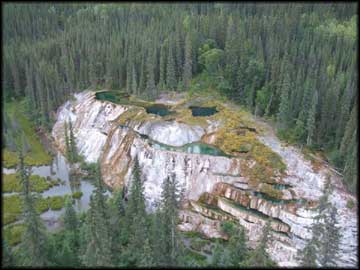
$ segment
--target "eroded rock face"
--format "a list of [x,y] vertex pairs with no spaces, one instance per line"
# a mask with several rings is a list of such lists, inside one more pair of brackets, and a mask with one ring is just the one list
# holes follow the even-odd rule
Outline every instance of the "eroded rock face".
[[157,121],[155,122],[148,122],[141,126],[137,131],[142,134],[147,135],[152,139],[161,143],[173,146],[182,146],[189,143],[195,142],[200,140],[204,133],[203,128],[197,126],[193,127],[181,123],[173,122]]
[[[87,162],[94,162],[100,159],[103,179],[106,184],[112,187],[130,186],[133,161],[137,155],[144,179],[145,195],[149,210],[160,198],[162,182],[173,173],[184,191],[189,206],[180,211],[181,224],[179,230],[196,230],[210,237],[227,238],[220,230],[221,221],[231,220],[245,227],[250,247],[255,247],[268,218],[272,218],[271,224],[273,241],[269,242],[268,251],[272,258],[281,266],[297,266],[299,262],[296,256],[297,250],[302,249],[307,240],[311,238],[311,227],[317,214],[316,210],[310,202],[316,203],[323,193],[324,182],[329,172],[326,168],[317,173],[313,171],[311,165],[295,148],[281,145],[278,139],[271,133],[259,136],[259,140],[281,156],[287,166],[287,176],[281,180],[290,187],[282,190],[281,200],[271,200],[259,194],[260,189],[251,188],[248,179],[242,175],[241,166],[244,161],[250,167],[249,162],[237,157],[214,156],[170,151],[153,148],[141,134],[147,135],[152,139],[170,145],[179,146],[196,141],[211,143],[215,140],[213,135],[221,123],[208,121],[209,125],[205,127],[191,126],[174,121],[168,122],[153,116],[138,122],[130,120],[127,126],[119,125],[117,119],[125,112],[129,110],[131,106],[116,105],[110,102],[96,100],[93,92],[88,91],[75,95],[75,100],[66,102],[57,112],[57,121],[51,131],[57,146],[63,153],[65,149],[64,134],[64,121],[72,121],[78,150],[85,158]],[[335,188],[330,197],[331,202],[338,210],[338,221],[341,228],[341,253],[338,266],[355,266],[357,262],[357,224],[356,211],[346,208],[347,199],[357,200],[343,190],[340,178],[330,173],[330,178]],[[301,198],[305,203],[299,202]]]

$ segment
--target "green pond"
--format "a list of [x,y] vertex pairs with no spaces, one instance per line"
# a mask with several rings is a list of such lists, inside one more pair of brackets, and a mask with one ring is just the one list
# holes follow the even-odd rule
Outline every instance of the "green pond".
[[155,114],[161,116],[165,116],[171,114],[175,113],[174,112],[169,110],[169,107],[163,104],[153,104],[155,105],[147,106],[146,108],[146,112],[148,113]]
[[189,109],[191,109],[192,113],[192,116],[210,116],[218,112],[216,109],[216,107],[206,107],[194,106],[190,106]]

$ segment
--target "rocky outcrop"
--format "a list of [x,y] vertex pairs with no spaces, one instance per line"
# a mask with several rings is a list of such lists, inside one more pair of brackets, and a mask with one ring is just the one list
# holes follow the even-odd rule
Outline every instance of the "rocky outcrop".
[[[169,175],[174,175],[183,189],[185,197],[188,201],[188,206],[181,211],[179,229],[186,231],[196,230],[209,237],[220,237],[226,239],[220,228],[221,221],[228,220],[241,224],[246,230],[250,247],[255,247],[265,224],[270,220],[272,240],[268,247],[269,254],[281,266],[297,266],[296,250],[303,249],[307,239],[311,238],[311,227],[317,214],[315,205],[323,193],[324,182],[329,172],[325,169],[315,174],[311,166],[295,148],[282,145],[272,133],[258,135],[258,139],[279,155],[287,165],[286,176],[277,183],[270,182],[253,187],[241,169],[245,166],[251,171],[255,162],[241,157],[216,156],[164,150],[153,147],[147,138],[169,145],[178,146],[197,141],[213,143],[215,133],[221,126],[221,121],[207,121],[208,127],[180,123],[175,120],[165,121],[159,116],[147,115],[144,109],[139,108],[134,112],[142,118],[128,117],[125,122],[118,120],[135,108],[129,105],[117,105],[110,102],[96,100],[93,92],[87,91],[75,95],[75,99],[64,104],[57,112],[57,120],[51,133],[59,150],[65,151],[64,132],[64,121],[72,121],[77,148],[87,162],[95,162],[100,159],[104,183],[112,187],[131,186],[132,164],[137,155],[144,180],[145,193],[148,209],[152,209],[160,197],[162,184]],[[329,176],[336,188],[330,196],[331,202],[338,208],[338,219],[342,234],[339,266],[354,266],[357,262],[356,252],[357,248],[357,220],[355,211],[346,208],[347,199],[356,199],[341,189],[341,181],[333,175]],[[277,190],[277,199],[272,199],[265,191],[270,187]],[[285,188],[278,190],[275,184],[285,184]]]

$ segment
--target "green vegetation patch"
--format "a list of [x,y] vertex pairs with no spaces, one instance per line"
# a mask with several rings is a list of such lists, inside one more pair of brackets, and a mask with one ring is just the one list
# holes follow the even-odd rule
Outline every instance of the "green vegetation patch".
[[83,192],[79,191],[77,191],[72,194],[72,198],[76,199],[80,199],[83,195]]
[[355,204],[354,200],[350,199],[347,201],[346,207],[350,209],[354,208]]
[[184,250],[185,260],[188,261],[192,261],[192,260],[196,261],[199,265],[199,266],[203,265],[204,267],[206,264],[206,256],[202,255],[197,252],[187,248]]
[[35,208],[38,213],[40,213],[40,214],[49,210],[49,202],[47,198],[39,197],[37,197],[35,201]]
[[185,231],[187,232],[183,232],[183,235],[188,238],[201,238],[205,237],[199,232],[195,231]]
[[11,196],[3,196],[3,224],[6,225],[14,222],[20,219],[22,212],[23,201],[19,195],[13,195]]
[[[51,188],[52,187],[60,184],[60,179],[54,180],[48,177],[49,178],[47,178],[36,175],[31,175],[30,178],[30,190],[33,191],[38,192],[42,192]],[[23,188],[21,181],[17,174],[3,174],[3,192],[22,192]]]
[[279,200],[282,199],[282,195],[283,195],[281,190],[276,189],[271,185],[264,183],[262,183],[260,187],[260,192],[264,193],[271,197]]
[[[41,165],[50,164],[52,160],[52,158],[42,145],[38,136],[35,129],[35,124],[26,117],[24,109],[25,107],[24,100],[5,103],[5,110],[11,120],[16,119],[18,125],[21,130],[24,134],[29,147],[29,151],[25,155],[24,161],[26,165],[33,166],[37,166]],[[3,161],[5,167],[14,167],[18,162],[18,158],[16,153],[6,149],[3,153]]]
[[23,188],[22,184],[21,184],[20,180],[17,176],[17,174],[2,174],[3,178],[3,191],[4,193],[13,192],[21,192]]
[[6,168],[11,168],[16,167],[19,161],[16,153],[14,152],[8,151],[7,149],[3,149],[3,166]]
[[[20,195],[13,195],[9,196],[3,196],[3,224],[6,225],[14,222],[21,219],[21,217],[23,210],[23,197]],[[63,196],[56,196],[44,198],[40,196],[35,196],[35,207],[36,211],[40,214],[45,212],[49,210],[49,209],[54,210],[58,210],[64,207],[65,201],[67,195]]]
[[3,229],[4,237],[4,238],[10,246],[12,246],[16,245],[21,242],[21,239],[23,234],[25,230],[25,225],[23,224],[14,224],[8,226]]
[[211,242],[206,240],[200,239],[191,239],[190,243],[190,247],[194,250],[198,251],[202,251],[205,247],[206,246]]
[[52,197],[48,197],[48,202],[51,210],[59,210],[63,208],[65,204],[65,202],[66,196],[54,196]]

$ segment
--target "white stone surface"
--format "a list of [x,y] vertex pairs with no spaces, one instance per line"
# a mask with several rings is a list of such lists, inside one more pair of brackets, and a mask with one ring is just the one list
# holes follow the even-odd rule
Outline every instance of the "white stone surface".
[[[52,134],[59,149],[64,151],[64,121],[71,121],[73,125],[76,144],[80,152],[88,162],[94,162],[100,158],[102,167],[103,180],[110,186],[122,184],[130,185],[133,159],[137,154],[145,183],[145,198],[150,209],[160,198],[162,184],[169,174],[174,174],[179,183],[185,189],[185,198],[196,201],[203,192],[211,192],[215,184],[221,182],[232,184],[240,188],[249,188],[247,179],[241,175],[240,159],[206,155],[167,151],[153,148],[142,138],[129,128],[117,126],[114,122],[129,106],[116,105],[109,102],[95,100],[93,92],[86,91],[75,95],[75,100],[66,102],[58,111],[57,120],[52,130]],[[295,195],[287,192],[286,199],[297,199],[301,198],[311,201],[316,201],[322,196],[325,181],[329,173],[332,184],[335,188],[330,197],[330,201],[338,209],[338,221],[342,236],[340,256],[337,266],[357,266],[357,239],[358,229],[356,209],[346,209],[346,202],[352,198],[357,206],[356,198],[344,191],[340,178],[324,167],[318,172],[314,172],[310,162],[304,159],[300,152],[295,148],[290,146],[283,146],[273,133],[269,132],[265,135],[259,135],[259,140],[279,154],[287,165],[287,176],[283,180],[285,184],[290,184]],[[311,238],[311,227],[317,214],[314,210],[302,206],[293,211],[286,207],[276,205],[260,199],[251,202],[251,207],[260,212],[278,219],[290,227],[289,236],[274,234],[274,239],[269,246],[269,252],[272,258],[281,266],[298,266],[296,255],[297,250],[304,248],[305,240]],[[179,146],[199,140],[205,134],[216,131],[219,123],[209,122],[209,126],[205,128],[188,126],[180,123],[157,120],[143,123],[134,123],[130,125],[138,132],[147,135],[154,140],[174,146]],[[178,226],[184,230],[197,230],[211,237],[223,237],[220,232],[219,221],[206,218],[201,214],[183,210],[182,214],[191,219]],[[249,240],[249,245],[254,247],[261,234],[264,222],[248,213],[236,210],[220,201],[220,208],[238,218],[239,223],[245,227]],[[282,230],[286,231],[286,226],[281,225]]]

